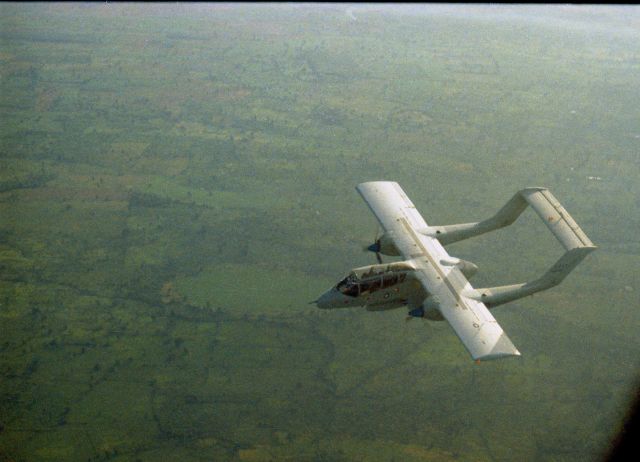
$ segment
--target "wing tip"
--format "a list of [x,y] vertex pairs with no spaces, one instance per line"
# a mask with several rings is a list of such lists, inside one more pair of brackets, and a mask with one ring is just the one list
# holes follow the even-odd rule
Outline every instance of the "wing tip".
[[487,351],[487,350],[477,355],[472,355],[473,359],[477,361],[481,361],[492,360],[510,357],[518,357],[522,355],[506,335],[507,334],[502,333],[497,340],[491,349]]
[[374,180],[370,181],[364,182],[358,184],[356,187],[357,190],[361,190],[359,189],[369,186],[373,186],[377,184],[396,184],[398,183],[394,181],[384,180]]
[[477,357],[473,358],[478,365],[481,361],[486,361],[512,357],[520,357],[521,353],[517,350],[512,351],[514,352],[503,352],[491,353]]

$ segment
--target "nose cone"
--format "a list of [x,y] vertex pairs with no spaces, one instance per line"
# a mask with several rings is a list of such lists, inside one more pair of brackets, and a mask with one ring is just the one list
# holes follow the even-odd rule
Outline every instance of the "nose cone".
[[315,302],[318,308],[324,309],[331,308],[335,305],[335,300],[336,302],[338,292],[334,287],[321,295]]

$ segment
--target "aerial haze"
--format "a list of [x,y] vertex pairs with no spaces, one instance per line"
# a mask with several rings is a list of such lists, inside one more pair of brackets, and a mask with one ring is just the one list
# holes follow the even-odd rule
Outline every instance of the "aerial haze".
[[[639,378],[640,270],[640,8],[635,6],[525,5],[189,4],[0,3],[0,460],[447,461],[598,461],[606,454],[635,395]],[[322,311],[308,304],[355,267],[376,263],[374,254],[362,251],[376,237],[377,221],[354,189],[359,182],[397,180],[430,226],[476,221],[492,216],[516,191],[529,186],[548,187],[598,247],[559,287],[491,310],[522,357],[474,364],[448,324],[415,319],[405,323],[406,309],[372,313],[362,309]],[[509,228],[448,246],[449,253],[480,267],[472,282],[477,288],[523,282],[542,275],[564,251],[531,209]]]

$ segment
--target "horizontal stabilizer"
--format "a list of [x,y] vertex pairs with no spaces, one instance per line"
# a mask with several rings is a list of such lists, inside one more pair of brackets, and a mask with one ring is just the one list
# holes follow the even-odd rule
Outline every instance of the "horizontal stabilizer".
[[528,188],[519,192],[528,203],[536,212],[551,231],[567,250],[582,247],[595,249],[594,245],[565,209],[551,193],[548,189],[540,188]]

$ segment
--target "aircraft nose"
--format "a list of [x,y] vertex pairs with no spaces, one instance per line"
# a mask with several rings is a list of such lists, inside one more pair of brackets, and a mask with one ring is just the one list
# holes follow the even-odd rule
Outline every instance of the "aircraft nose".
[[336,290],[334,289],[330,289],[321,295],[315,302],[318,308],[324,309],[332,307],[333,303],[332,303],[335,298]]

